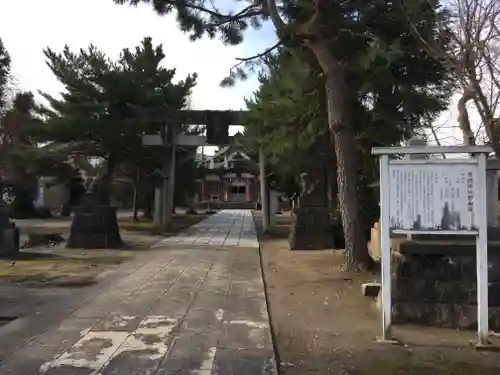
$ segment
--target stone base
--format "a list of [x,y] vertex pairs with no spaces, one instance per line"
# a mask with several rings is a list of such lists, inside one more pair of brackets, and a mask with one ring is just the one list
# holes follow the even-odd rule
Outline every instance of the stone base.
[[[448,303],[424,302],[403,302],[395,301],[393,307],[393,322],[396,324],[412,324],[450,328],[455,328],[473,330],[477,330],[477,305],[454,304]],[[500,331],[500,307],[489,307],[489,328],[494,331]]]
[[0,234],[0,257],[9,257],[19,253],[20,245],[20,233],[19,228],[15,227],[12,224],[12,227],[3,229]]
[[329,212],[327,207],[303,207],[295,209],[292,221],[289,238],[290,250],[313,250],[330,249],[334,248],[333,233],[331,225]]
[[68,248],[100,249],[107,248],[118,248],[123,244],[120,236],[116,212],[116,208],[108,206],[95,206],[90,208],[86,207],[75,207],[74,210],[75,215],[71,227],[71,231],[66,246]]
[[9,257],[14,255],[18,253],[20,248],[20,233],[19,228],[16,227],[14,223],[10,221],[9,216],[9,207],[4,205],[0,206],[0,257]]
[[[395,323],[409,323],[453,328],[476,329],[477,325],[477,294],[475,253],[467,255],[454,255],[450,256],[436,255],[409,255],[393,254],[392,275],[393,319]],[[489,259],[489,320],[490,328],[496,331],[500,331],[500,256],[490,250]]]

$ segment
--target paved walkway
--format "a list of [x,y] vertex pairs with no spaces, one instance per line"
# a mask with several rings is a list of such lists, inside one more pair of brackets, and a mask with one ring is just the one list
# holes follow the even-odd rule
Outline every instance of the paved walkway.
[[202,246],[229,248],[227,247],[254,248],[259,247],[252,215],[250,210],[224,210],[195,225],[175,236],[168,238],[155,245],[159,247],[166,246],[179,246],[183,247]]
[[[191,246],[191,250],[158,247],[153,256],[128,274],[72,311],[64,318],[27,343],[0,364],[0,374],[31,375],[162,375],[185,374],[210,375],[239,375],[276,374],[276,369],[258,250],[253,244],[256,240],[253,222],[249,211],[222,211],[196,227],[195,232],[215,233],[213,237],[223,236],[222,245],[198,245],[196,239]],[[231,245],[235,240],[244,246]],[[0,344],[4,337],[0,329]],[[250,247],[242,238],[252,242]]]

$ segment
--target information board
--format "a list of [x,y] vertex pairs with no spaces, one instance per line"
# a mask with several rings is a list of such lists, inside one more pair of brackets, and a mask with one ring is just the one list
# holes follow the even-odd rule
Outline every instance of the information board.
[[471,231],[477,229],[477,207],[476,200],[478,188],[477,184],[478,178],[476,164],[418,164],[397,162],[399,163],[389,163],[389,185],[390,193],[389,210],[390,226],[391,230],[418,231]]

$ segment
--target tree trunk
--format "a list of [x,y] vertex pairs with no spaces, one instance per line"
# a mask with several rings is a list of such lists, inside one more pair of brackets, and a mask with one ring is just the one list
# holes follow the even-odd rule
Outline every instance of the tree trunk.
[[460,128],[462,132],[464,144],[467,145],[475,145],[475,137],[473,132],[471,128],[468,112],[466,105],[468,101],[474,98],[474,90],[468,89],[464,89],[464,92],[459,100],[457,105],[458,115],[458,120]]
[[325,87],[327,99],[329,126],[333,134],[337,166],[337,176],[338,202],[341,215],[346,247],[345,254],[344,271],[358,271],[367,269],[371,263],[363,230],[362,216],[360,212],[358,193],[357,169],[358,149],[355,138],[355,134],[349,112],[349,90],[345,81],[345,69],[337,63],[336,65],[327,67]]
[[[337,178],[336,169],[327,169],[327,189],[328,195],[329,209],[332,219],[336,218],[338,208],[337,199],[337,195],[338,191],[337,187],[336,178]],[[328,132],[328,144],[327,146],[329,150],[327,152],[327,165],[332,165],[336,163],[335,154],[335,149],[332,132]]]

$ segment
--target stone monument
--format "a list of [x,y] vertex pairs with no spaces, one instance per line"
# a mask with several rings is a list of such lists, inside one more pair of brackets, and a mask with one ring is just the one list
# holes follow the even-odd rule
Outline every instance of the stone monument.
[[301,192],[296,206],[293,211],[292,222],[289,239],[290,247],[291,250],[316,250],[333,248],[333,234],[330,219],[330,213],[328,207],[328,202],[326,192],[326,182],[324,176],[319,175],[315,178],[304,172],[301,176]]
[[101,180],[94,180],[84,197],[82,206],[75,207],[74,210],[75,215],[71,227],[71,231],[66,246],[68,248],[82,248],[89,249],[116,248],[121,246],[122,242],[119,230],[116,212],[116,207],[109,206],[109,190],[106,182]]

